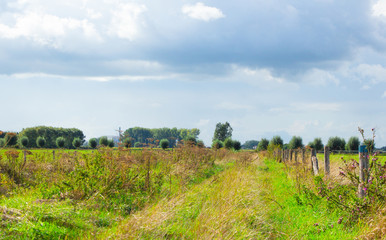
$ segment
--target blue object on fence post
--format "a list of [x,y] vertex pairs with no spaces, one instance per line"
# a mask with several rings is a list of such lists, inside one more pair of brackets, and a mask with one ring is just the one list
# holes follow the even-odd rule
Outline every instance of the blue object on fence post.
[[366,145],[362,143],[359,147],[359,153],[367,153],[368,151]]

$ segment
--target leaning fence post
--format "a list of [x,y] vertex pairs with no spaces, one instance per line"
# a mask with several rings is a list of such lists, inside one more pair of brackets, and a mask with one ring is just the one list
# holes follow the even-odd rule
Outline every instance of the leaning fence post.
[[326,146],[324,148],[324,156],[325,172],[326,176],[329,176],[330,174],[330,167],[329,148],[330,147]]
[[363,198],[366,194],[364,188],[364,184],[367,180],[368,174],[369,161],[367,156],[368,152],[366,146],[367,145],[361,144],[359,147],[359,177],[360,183],[358,187],[358,193],[359,197]]
[[311,152],[311,159],[312,167],[314,175],[318,175],[319,173],[318,158],[317,160],[316,153],[316,149],[312,149]]

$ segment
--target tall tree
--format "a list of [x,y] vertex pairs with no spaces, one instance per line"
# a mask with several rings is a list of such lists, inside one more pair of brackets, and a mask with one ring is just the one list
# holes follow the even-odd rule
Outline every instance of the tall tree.
[[232,128],[228,122],[222,123],[220,122],[216,124],[216,127],[213,138],[212,140],[214,141],[216,140],[225,141],[225,139],[230,138],[232,137],[232,133],[233,129]]
[[293,136],[289,143],[289,149],[296,149],[301,148],[303,147],[302,138],[299,136]]
[[279,146],[281,149],[283,146],[283,141],[281,137],[279,136],[274,136],[269,143],[269,145]]

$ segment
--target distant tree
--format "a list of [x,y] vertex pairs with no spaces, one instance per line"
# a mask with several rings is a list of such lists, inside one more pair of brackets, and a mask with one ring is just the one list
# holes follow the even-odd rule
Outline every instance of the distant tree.
[[78,148],[81,146],[81,140],[78,138],[74,138],[74,139],[72,143],[73,147],[77,149]]
[[301,148],[303,147],[302,138],[298,136],[293,136],[289,143],[289,149],[296,149]]
[[129,138],[125,138],[123,141],[123,145],[127,148],[131,147],[131,139]]
[[275,136],[270,140],[269,145],[275,146],[279,146],[281,149],[283,146],[283,141],[281,137],[279,136]]
[[160,147],[165,150],[166,149],[169,147],[169,140],[167,139],[162,139],[160,142]]
[[223,142],[217,139],[213,141],[212,146],[213,149],[219,149],[224,147],[224,146]]
[[201,148],[204,148],[205,146],[204,142],[201,140],[197,140],[197,146]]
[[269,146],[269,141],[266,139],[264,138],[260,140],[258,145],[256,149],[258,151],[260,151],[267,150],[268,144]]
[[359,148],[360,142],[358,137],[350,137],[345,147],[346,150],[351,151],[357,151]]
[[8,147],[12,147],[16,145],[18,140],[17,135],[16,133],[11,132],[7,132],[5,135],[4,139],[5,141],[5,145]]
[[107,137],[106,136],[102,136],[99,140],[99,145],[104,146],[102,147],[107,147],[109,143],[109,141]]
[[94,149],[96,148],[98,143],[96,138],[92,138],[90,139],[88,144],[90,145],[88,146]]
[[0,147],[4,147],[5,145],[5,140],[2,138],[0,138]]
[[324,146],[322,142],[321,138],[316,138],[312,141],[314,142],[311,142],[308,144],[309,146],[310,147],[317,150],[318,151],[319,151],[323,150]]
[[224,123],[224,124],[219,122],[219,123],[216,124],[215,133],[214,131],[213,141],[217,140],[224,141],[225,141],[225,139],[232,137],[232,133],[233,129],[232,128],[228,122]]
[[236,140],[234,140],[233,143],[233,148],[237,151],[239,151],[241,149],[241,145],[240,141]]
[[58,137],[56,140],[56,146],[59,148],[63,148],[65,144],[65,138],[61,137]]
[[336,136],[337,137],[330,137],[326,146],[328,146],[330,150],[344,150],[345,148],[346,143],[344,139],[342,138],[340,138]]
[[108,140],[108,145],[107,146],[111,148],[112,148],[116,145],[115,144],[113,140]]
[[19,145],[24,148],[26,148],[28,145],[29,141],[28,137],[25,136],[19,139]]
[[186,136],[184,140],[184,144],[191,146],[196,145],[197,141],[195,137],[193,135],[189,135],[187,136]]
[[140,142],[136,142],[134,145],[135,148],[137,148],[141,147],[141,143]]
[[232,149],[233,147],[233,140],[229,137],[225,139],[224,143],[224,147],[227,149]]
[[259,142],[260,141],[254,140],[249,140],[245,142],[242,146],[243,149],[255,149],[257,146]]
[[42,148],[45,146],[46,142],[45,138],[40,136],[39,136],[36,141],[36,143],[37,147]]

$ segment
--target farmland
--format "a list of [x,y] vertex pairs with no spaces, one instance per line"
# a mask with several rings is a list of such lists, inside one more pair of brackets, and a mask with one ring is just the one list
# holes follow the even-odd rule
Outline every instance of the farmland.
[[[0,239],[182,239],[353,239],[359,237],[373,239],[380,239],[386,227],[384,202],[377,201],[362,215],[354,219],[346,211],[330,204],[328,199],[319,194],[315,179],[309,170],[309,164],[301,164],[294,161],[283,163],[275,160],[271,152],[238,152],[222,149],[214,150],[190,146],[186,146],[167,151],[156,149],[118,149],[102,148],[95,150],[54,150],[41,149],[37,150],[25,150],[5,149],[1,150],[1,198],[0,203],[2,215]],[[339,168],[344,166],[343,158],[348,160],[357,156],[331,154],[332,177],[328,180],[323,174],[323,164],[320,165],[321,172],[319,177],[325,180],[327,184],[336,184],[349,185],[339,174]],[[379,161],[384,164],[386,157],[380,156]]]

